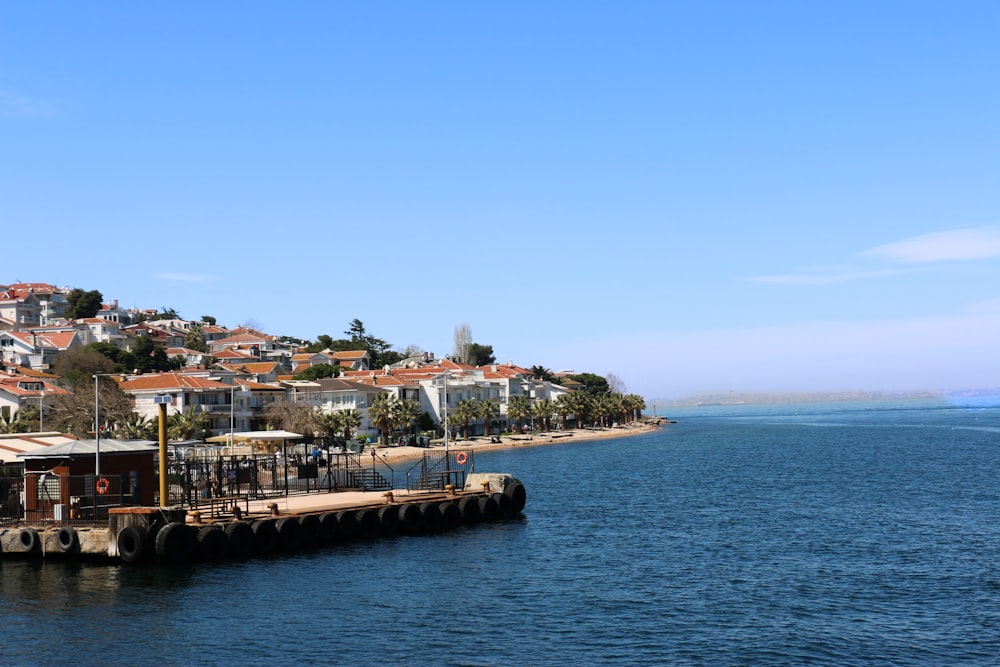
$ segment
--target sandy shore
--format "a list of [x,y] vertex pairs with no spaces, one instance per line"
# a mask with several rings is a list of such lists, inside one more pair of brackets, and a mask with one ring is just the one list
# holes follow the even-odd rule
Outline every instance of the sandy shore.
[[[661,424],[638,422],[624,426],[609,428],[593,428],[562,430],[531,434],[494,436],[482,436],[466,439],[450,440],[448,450],[456,454],[460,451],[483,451],[558,444],[588,440],[608,439],[632,436],[650,432],[661,428]],[[443,441],[435,440],[430,447],[418,447],[406,446],[384,447],[378,446],[375,451],[378,458],[388,463],[409,459],[418,459],[427,454],[442,453],[446,450]],[[365,455],[370,455],[370,450],[366,450]]]

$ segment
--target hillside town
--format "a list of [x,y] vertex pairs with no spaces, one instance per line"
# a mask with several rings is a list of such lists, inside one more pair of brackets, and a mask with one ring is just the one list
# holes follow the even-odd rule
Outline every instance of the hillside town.
[[[123,438],[154,438],[159,404],[166,404],[173,440],[210,442],[231,433],[286,429],[316,437],[391,445],[417,442],[442,435],[446,423],[454,437],[491,436],[498,433],[576,427],[589,423],[609,425],[638,418],[645,405],[640,397],[617,394],[604,385],[597,396],[578,380],[593,376],[523,367],[511,362],[471,365],[459,359],[422,352],[409,357],[396,353],[394,363],[378,365],[378,352],[371,349],[307,351],[303,341],[294,341],[247,327],[226,328],[213,322],[155,318],[160,312],[121,308],[116,301],[101,303],[93,317],[68,318],[71,290],[43,283],[0,284],[0,433],[33,432],[38,443],[48,435],[92,437],[96,423],[104,436]],[[74,387],[58,374],[59,361],[88,348],[108,353],[140,350],[170,359],[170,370],[117,369],[100,373],[90,368]],[[19,448],[0,443],[0,459],[9,460]],[[127,401],[123,409],[106,391],[119,392]],[[192,333],[199,342],[198,349],[191,347]]]

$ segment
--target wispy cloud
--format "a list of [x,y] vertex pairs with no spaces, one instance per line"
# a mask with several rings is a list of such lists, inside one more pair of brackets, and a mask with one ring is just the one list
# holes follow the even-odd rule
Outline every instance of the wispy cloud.
[[1000,297],[995,298],[968,304],[965,309],[971,313],[1000,313]]
[[907,264],[990,259],[1000,257],[1000,229],[989,227],[979,227],[926,234],[879,246],[859,253],[860,257],[880,259]]
[[46,117],[54,115],[54,111],[50,104],[42,100],[21,94],[13,91],[0,89],[0,115],[10,117],[14,116],[27,117]]
[[867,268],[851,266],[826,267],[801,271],[795,273],[755,276],[744,278],[749,282],[778,285],[793,285],[816,286],[887,277],[922,270],[915,267],[903,269],[897,265],[912,265],[1000,258],[1000,227],[979,227],[933,233],[912,237],[859,252],[856,256],[869,262],[873,260],[894,265],[882,268]]
[[898,269],[866,270],[839,269],[794,274],[755,276],[747,278],[747,282],[782,285],[826,285],[858,280],[862,280],[900,274],[906,272]]
[[176,273],[157,273],[152,275],[154,279],[174,282],[197,283],[207,283],[216,280],[211,276],[198,274]]

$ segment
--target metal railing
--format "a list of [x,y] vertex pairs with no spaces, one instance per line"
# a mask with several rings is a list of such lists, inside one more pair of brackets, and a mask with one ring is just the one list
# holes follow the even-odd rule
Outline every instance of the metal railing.
[[460,464],[455,456],[444,455],[433,455],[425,453],[421,459],[406,471],[407,490],[445,490],[446,486],[450,484],[456,489],[464,488],[467,474],[474,469],[474,450],[466,453],[466,459]]

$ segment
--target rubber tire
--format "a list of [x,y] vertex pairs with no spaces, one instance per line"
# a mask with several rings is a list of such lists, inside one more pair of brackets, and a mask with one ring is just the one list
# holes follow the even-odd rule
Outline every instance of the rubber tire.
[[62,526],[57,533],[57,543],[61,551],[67,553],[73,553],[78,552],[80,547],[79,536],[75,528],[71,526]]
[[443,528],[444,523],[440,508],[438,503],[430,502],[426,502],[419,505],[419,510],[421,514],[424,531],[431,533],[435,533],[440,532]]
[[229,543],[224,530],[215,526],[206,526],[199,529],[196,535],[196,539],[198,544],[198,556],[201,561],[210,562],[218,562],[226,560],[229,555]]
[[158,557],[165,562],[177,564],[189,562],[193,555],[196,544],[193,532],[183,522],[170,522],[158,531],[155,542],[155,550]]
[[398,534],[400,529],[399,520],[399,507],[396,505],[388,505],[379,508],[378,513],[380,528],[380,534],[386,536],[393,536]]
[[306,514],[297,518],[301,529],[301,538],[302,546],[309,547],[315,547],[321,540],[321,528],[319,516],[314,514]]
[[253,531],[251,525],[243,521],[237,521],[226,525],[224,530],[229,542],[230,553],[233,558],[243,560],[247,559],[253,554],[255,545],[255,536]]
[[478,496],[470,496],[461,497],[458,502],[458,508],[460,511],[464,522],[468,524],[476,523],[482,519],[479,511]]
[[503,492],[511,501],[511,508],[512,514],[518,514],[523,510],[526,503],[526,490],[523,484],[515,478],[508,478]]
[[340,526],[337,514],[332,512],[322,514],[319,518],[320,528],[319,536],[321,544],[335,544],[340,536]]
[[458,507],[457,503],[451,500],[447,500],[439,503],[439,510],[442,517],[442,526],[446,529],[451,529],[459,527],[463,521],[462,514]]
[[273,521],[264,519],[253,522],[251,526],[254,536],[255,549],[256,553],[263,555],[271,554],[277,550],[279,543],[279,537]]
[[404,503],[398,507],[399,528],[400,532],[411,535],[419,533],[423,528],[423,518],[419,508],[415,505],[411,503]]
[[125,527],[118,535],[117,540],[117,547],[119,556],[124,563],[133,563],[141,561],[149,551],[149,539],[148,532],[141,526],[130,525]]
[[477,499],[480,516],[483,521],[494,522],[500,519],[500,510],[498,505],[491,495],[480,495]]
[[275,525],[279,538],[279,544],[282,550],[290,552],[296,551],[302,546],[303,538],[302,528],[296,517],[284,517],[276,521]]
[[492,498],[497,504],[499,509],[500,519],[509,519],[513,514],[512,507],[512,503],[509,497],[502,492],[492,493]]
[[341,540],[347,541],[356,538],[360,532],[359,527],[359,523],[354,510],[342,510],[337,513],[338,531],[338,535]]
[[27,554],[33,554],[40,551],[40,539],[37,530],[29,527],[25,527],[20,529],[19,541],[23,549],[22,553]]
[[358,535],[365,539],[373,539],[378,536],[380,528],[380,523],[378,511],[373,508],[364,508],[356,512],[355,517],[358,528]]

